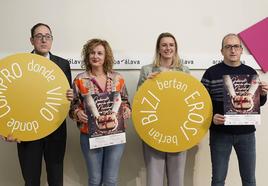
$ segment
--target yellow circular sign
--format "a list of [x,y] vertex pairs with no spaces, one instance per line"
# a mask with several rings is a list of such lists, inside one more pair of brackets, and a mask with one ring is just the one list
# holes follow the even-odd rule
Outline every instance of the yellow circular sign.
[[186,150],[197,144],[207,132],[210,126],[212,115],[212,105],[210,97],[206,89],[201,82],[196,79],[192,76],[183,72],[162,72],[153,79],[149,79],[144,82],[135,95],[133,103],[132,119],[137,132],[144,142],[156,149],[165,152],[178,152]]
[[68,81],[65,75],[57,65],[48,59],[38,55],[27,53],[22,53],[9,56],[0,61],[0,134],[4,136],[11,134],[15,138],[22,141],[30,141],[42,138],[48,135],[57,129],[64,120],[68,112],[70,104],[65,95],[66,91],[69,87]]

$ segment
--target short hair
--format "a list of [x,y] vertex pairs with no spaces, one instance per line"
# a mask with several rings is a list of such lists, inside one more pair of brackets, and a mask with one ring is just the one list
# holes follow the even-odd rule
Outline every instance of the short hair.
[[52,34],[52,32],[50,28],[47,24],[42,23],[38,23],[34,25],[31,29],[31,38],[35,37],[34,36],[34,33],[36,29],[40,26],[44,26],[48,28],[51,34]]
[[226,38],[232,36],[238,38],[240,42],[240,46],[242,44],[241,40],[238,35],[233,33],[228,33],[230,34],[225,35],[222,40],[221,48],[222,50],[224,46],[224,42]]
[[113,71],[112,70],[112,68],[114,63],[114,59],[113,55],[112,50],[108,42],[105,40],[98,39],[94,38],[86,42],[86,44],[84,44],[81,55],[82,57],[82,68],[85,68],[87,72],[88,71],[91,71],[92,67],[90,63],[89,62],[89,55],[92,50],[99,45],[101,45],[104,47],[105,53],[105,57],[103,67],[104,67],[104,71],[105,73]]
[[182,66],[181,61],[178,54],[178,47],[177,42],[175,38],[171,33],[165,32],[163,33],[162,33],[158,36],[156,44],[155,53],[153,64],[155,66],[159,67],[160,65],[160,61],[161,57],[159,53],[160,43],[161,39],[165,37],[169,37],[173,39],[175,43],[175,54],[172,61],[172,66],[175,67],[180,67]]

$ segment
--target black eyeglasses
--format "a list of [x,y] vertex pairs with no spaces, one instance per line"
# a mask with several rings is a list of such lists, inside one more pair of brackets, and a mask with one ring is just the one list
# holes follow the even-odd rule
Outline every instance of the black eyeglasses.
[[52,40],[53,38],[53,36],[49,34],[44,35],[40,34],[36,34],[35,36],[34,34],[34,38],[38,39],[39,40],[43,40],[45,38],[47,40]]
[[240,45],[225,45],[224,48],[230,50],[235,49],[233,50],[237,50],[243,47]]

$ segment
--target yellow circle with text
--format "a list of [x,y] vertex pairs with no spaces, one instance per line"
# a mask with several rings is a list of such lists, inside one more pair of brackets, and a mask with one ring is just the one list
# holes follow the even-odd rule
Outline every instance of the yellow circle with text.
[[212,105],[210,97],[206,89],[201,82],[196,79],[192,76],[183,72],[162,72],[154,78],[146,80],[139,88],[134,97],[133,104],[132,119],[136,130],[142,140],[155,149],[165,152],[180,152],[188,149],[199,143],[207,132],[210,126],[212,117]]
[[69,89],[69,83],[64,73],[55,63],[44,57],[35,54],[25,53],[21,53],[6,57],[0,61],[0,134],[6,136],[10,134],[15,138],[21,141],[30,141],[42,138],[48,135],[57,129],[66,117],[69,110],[70,104],[66,97],[66,90]]

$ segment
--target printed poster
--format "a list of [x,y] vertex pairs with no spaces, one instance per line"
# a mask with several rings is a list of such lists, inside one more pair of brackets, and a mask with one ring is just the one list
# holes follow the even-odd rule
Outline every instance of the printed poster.
[[124,125],[124,121],[123,117],[118,117],[117,113],[118,113],[120,108],[121,102],[121,96],[119,92],[113,92],[109,93],[87,94],[84,98],[84,102],[86,110],[88,117],[88,122],[90,131],[89,132],[90,137],[89,140],[90,145],[90,149],[93,149],[108,146],[124,143],[126,142],[125,130]]
[[225,125],[256,125],[260,124],[260,94],[259,83],[260,81],[258,75],[223,75],[224,89],[224,107]]

